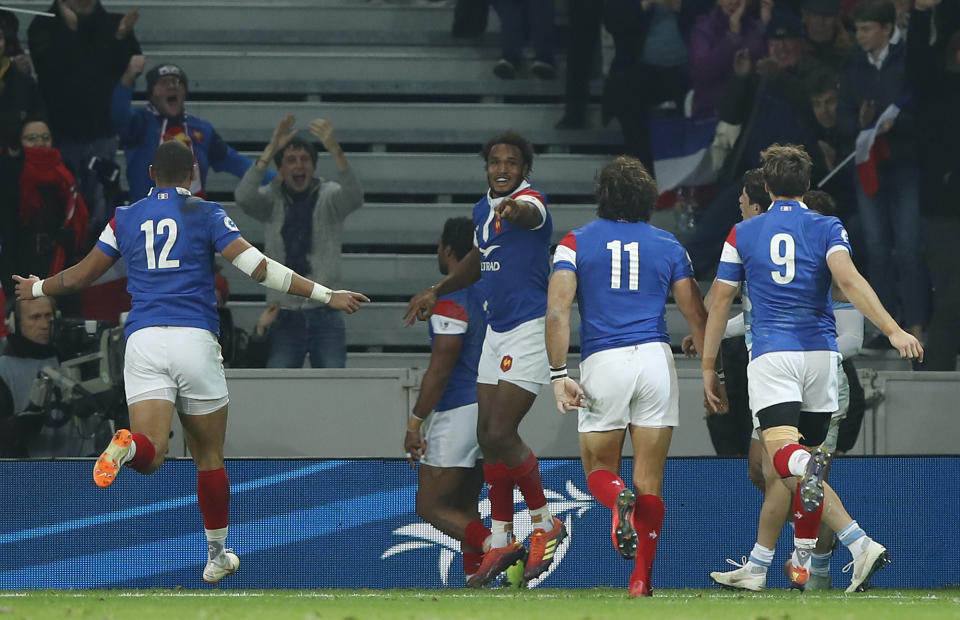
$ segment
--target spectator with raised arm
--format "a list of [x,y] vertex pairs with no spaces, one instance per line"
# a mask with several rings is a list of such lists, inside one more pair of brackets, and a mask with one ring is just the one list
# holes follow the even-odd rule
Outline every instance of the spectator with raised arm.
[[[334,134],[332,123],[327,119],[313,119],[309,125],[309,131],[329,153],[338,171],[337,182],[316,177],[317,151],[312,143],[296,137],[295,117],[289,114],[279,122],[270,141],[254,165],[247,170],[235,191],[236,204],[248,215],[263,222],[265,227],[264,251],[283,258],[286,264],[299,273],[321,280],[335,288],[341,280],[341,253],[344,219],[363,205],[363,190]],[[281,308],[271,330],[271,341],[267,364],[271,368],[297,368],[302,366],[308,353],[312,368],[344,368],[346,360],[345,325],[341,314],[330,310],[328,306],[308,300],[270,291],[267,296],[268,303],[278,302]],[[280,181],[262,185],[271,159],[277,165]]]
[[747,50],[753,62],[766,55],[767,46],[763,22],[760,18],[747,14],[747,0],[718,0],[715,8],[697,19],[690,36],[690,67],[693,89],[693,115],[698,116],[712,116],[722,91],[733,72],[734,55],[740,50]]
[[113,162],[117,149],[116,133],[110,125],[110,98],[114,85],[123,73],[131,57],[140,53],[140,46],[132,31],[140,13],[135,9],[123,15],[107,12],[99,0],[55,0],[49,10],[56,18],[38,16],[32,21],[28,30],[29,49],[38,76],[39,86],[47,106],[50,125],[64,160],[77,177],[80,191],[91,208],[98,223],[108,219],[106,193],[111,194],[110,176],[115,168]]
[[[242,177],[254,162],[235,150],[218,134],[210,122],[188,114],[185,109],[188,87],[187,75],[181,67],[170,63],[155,66],[146,73],[146,92],[149,104],[144,108],[134,109],[131,104],[135,81],[145,68],[146,56],[138,55],[131,57],[126,69],[114,88],[110,112],[112,122],[119,134],[121,144],[125,150],[127,165],[126,173],[132,202],[145,197],[153,185],[148,170],[154,151],[159,144],[172,140],[180,141],[190,147],[194,155],[196,173],[190,191],[195,195],[206,196],[207,179],[209,168]],[[265,181],[270,181],[275,175],[271,171],[265,175]]]

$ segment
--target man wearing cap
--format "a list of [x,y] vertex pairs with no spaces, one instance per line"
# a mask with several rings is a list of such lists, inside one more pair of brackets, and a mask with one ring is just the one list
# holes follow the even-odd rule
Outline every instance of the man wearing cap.
[[841,22],[839,0],[805,0],[801,13],[807,42],[807,52],[801,63],[804,73],[809,75],[815,70],[828,70],[837,75],[841,73],[853,42],[852,38]]
[[[110,125],[109,109],[112,90],[133,56],[142,52],[132,30],[140,13],[135,9],[124,15],[107,12],[98,0],[54,0],[48,11],[57,17],[37,16],[31,23],[28,30],[29,51],[37,72],[39,88],[46,105],[50,128],[65,162],[74,174],[95,221],[102,222],[108,219],[104,195],[104,180],[109,185],[108,177],[96,171],[112,167],[117,148],[116,136]],[[97,166],[96,161],[107,162]]]
[[[155,66],[146,73],[147,107],[134,110],[131,105],[135,81],[145,66],[145,56],[137,55],[131,58],[119,82],[114,88],[110,112],[111,120],[120,137],[120,142],[125,150],[127,162],[126,170],[131,202],[144,198],[153,185],[148,170],[155,148],[165,141],[176,140],[188,145],[194,153],[196,177],[190,190],[194,195],[206,196],[206,181],[209,167],[241,177],[254,162],[237,152],[224,141],[209,122],[187,114],[184,106],[188,88],[187,75],[181,67],[168,63]],[[276,175],[269,171],[263,181],[268,182]]]

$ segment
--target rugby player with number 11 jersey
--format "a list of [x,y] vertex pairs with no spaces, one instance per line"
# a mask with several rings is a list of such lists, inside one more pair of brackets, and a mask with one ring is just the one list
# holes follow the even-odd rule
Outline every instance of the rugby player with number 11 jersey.
[[[591,494],[612,511],[611,537],[620,556],[635,560],[629,586],[629,596],[651,596],[651,574],[664,515],[662,496],[663,470],[673,431],[680,419],[678,382],[665,317],[665,303],[671,291],[691,330],[696,347],[701,347],[707,314],[687,253],[671,234],[647,224],[658,194],[654,180],[638,159],[620,156],[601,170],[597,186],[598,218],[564,237],[554,254],[554,271],[549,282],[546,339],[554,395],[560,413],[577,409],[582,462]],[[570,311],[574,297],[579,304],[581,350],[580,385],[566,375]],[[619,476],[622,446],[629,429],[634,455],[633,492]]]
[[333,291],[305,278],[260,253],[244,239],[220,205],[191,196],[188,189],[195,175],[193,152],[181,142],[169,141],[157,147],[149,174],[156,184],[149,196],[128,207],[118,207],[114,218],[107,224],[97,244],[81,262],[45,280],[15,276],[17,296],[22,299],[73,293],[91,284],[122,257],[126,264],[132,307],[125,325],[124,383],[131,427],[117,431],[111,442],[95,464],[92,477],[99,488],[111,485],[124,464],[142,474],[153,474],[165,460],[173,414],[178,411],[186,443],[197,468],[197,497],[209,548],[202,578],[213,584],[238,570],[240,557],[224,546],[228,532],[230,487],[223,456],[228,400],[227,388],[217,336],[219,327],[214,290],[214,256],[217,252],[264,286],[324,302],[334,308],[353,313],[367,297],[348,291]]
[[[831,277],[857,308],[886,334],[902,357],[922,359],[922,348],[915,338],[901,329],[885,310],[876,295],[853,265],[846,231],[836,217],[825,217],[807,209],[800,199],[809,186],[812,162],[802,147],[773,145],[761,154],[764,183],[773,203],[765,215],[736,224],[725,244],[711,301],[701,367],[709,406],[719,407],[715,361],[731,303],[742,281],[749,286],[753,316],[751,359],[747,368],[750,406],[759,423],[761,436],[775,468],[794,496],[795,550],[791,563],[791,581],[802,580],[809,572],[822,514],[833,515],[832,505],[840,501],[823,483],[831,455],[820,448],[808,453],[800,443],[798,427],[801,423],[822,437],[838,405],[836,328],[830,293]],[[837,532],[858,544],[850,548],[854,555],[854,573],[848,592],[866,588],[871,574],[887,562],[887,549],[872,540],[857,526],[853,532]]]

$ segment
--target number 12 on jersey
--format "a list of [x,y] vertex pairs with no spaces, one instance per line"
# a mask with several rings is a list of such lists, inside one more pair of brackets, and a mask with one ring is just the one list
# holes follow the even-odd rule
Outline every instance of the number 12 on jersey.
[[639,243],[635,241],[625,245],[619,240],[607,242],[606,247],[611,253],[611,289],[621,289],[622,274],[621,272],[622,254],[625,251],[628,255],[628,290],[639,290]]
[[[140,228],[145,234],[145,249],[147,266],[147,270],[180,268],[180,259],[169,259],[169,255],[177,239],[177,222],[171,218],[164,218],[155,225],[153,220],[147,220],[142,223]],[[159,257],[156,256],[154,245],[155,235],[163,235],[166,231],[167,237],[160,252]]]

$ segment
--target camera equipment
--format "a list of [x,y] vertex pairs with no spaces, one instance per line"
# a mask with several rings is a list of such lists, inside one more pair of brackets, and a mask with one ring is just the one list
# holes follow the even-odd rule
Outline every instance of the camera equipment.
[[120,167],[114,161],[102,159],[93,155],[88,163],[88,169],[95,172],[100,183],[104,185],[114,185],[119,183]]
[[44,366],[31,389],[30,403],[46,414],[48,426],[62,425],[74,416],[85,418],[95,413],[107,419],[121,422],[127,417],[122,384],[125,341],[122,328],[100,321],[58,318],[53,325],[53,340],[62,361],[59,368]]

